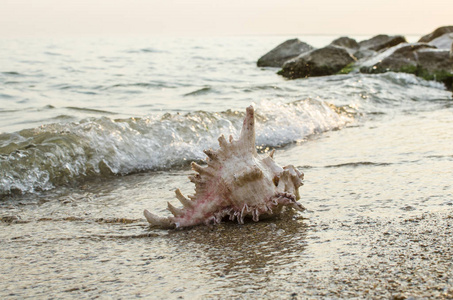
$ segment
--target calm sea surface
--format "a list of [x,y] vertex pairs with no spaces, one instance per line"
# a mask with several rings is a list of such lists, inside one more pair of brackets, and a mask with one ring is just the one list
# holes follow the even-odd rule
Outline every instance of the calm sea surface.
[[[114,297],[201,298],[213,295],[233,296],[248,293],[252,297],[279,287],[289,296],[291,276],[314,268],[323,274],[332,270],[332,260],[340,264],[354,264],[364,250],[356,247],[348,232],[321,230],[326,223],[353,225],[364,220],[396,220],[426,213],[450,212],[453,204],[453,96],[442,84],[399,73],[373,75],[353,74],[294,80],[286,80],[276,74],[277,69],[255,67],[258,58],[289,37],[162,38],[0,39],[0,275],[0,298],[22,298],[27,297],[62,298],[110,296]],[[174,202],[174,190],[179,187],[187,195],[194,190],[188,179],[190,161],[204,159],[203,149],[216,148],[219,134],[238,136],[245,108],[254,104],[257,115],[257,143],[262,152],[276,148],[276,161],[282,165],[293,164],[305,173],[305,184],[301,189],[301,202],[309,211],[273,221],[241,226],[226,223],[213,231],[198,228],[177,233],[148,228],[142,214],[144,207],[165,216],[166,201]],[[318,48],[328,44],[338,36],[301,36],[302,40]],[[345,258],[341,255],[345,250],[357,255]]]

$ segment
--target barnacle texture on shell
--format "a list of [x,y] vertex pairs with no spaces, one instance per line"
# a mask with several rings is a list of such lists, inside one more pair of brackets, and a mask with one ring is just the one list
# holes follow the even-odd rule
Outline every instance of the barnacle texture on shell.
[[176,197],[182,204],[183,208],[176,208],[168,202],[168,209],[174,216],[166,217],[159,217],[145,210],[144,214],[149,223],[161,227],[184,227],[202,224],[219,224],[223,219],[236,220],[242,225],[245,217],[250,217],[257,222],[261,216],[268,216],[280,213],[284,206],[292,207],[303,212],[304,207],[296,201],[300,198],[298,189],[302,184],[303,174],[291,165],[284,167],[277,165],[273,159],[274,150],[268,154],[258,154],[255,145],[255,123],[254,110],[251,106],[246,109],[246,115],[239,139],[235,141],[231,135],[228,142],[222,134],[219,139],[220,150],[204,150],[207,157],[207,166],[201,166],[194,162],[190,165],[196,173],[188,177],[195,185],[195,195],[187,198],[177,188]]

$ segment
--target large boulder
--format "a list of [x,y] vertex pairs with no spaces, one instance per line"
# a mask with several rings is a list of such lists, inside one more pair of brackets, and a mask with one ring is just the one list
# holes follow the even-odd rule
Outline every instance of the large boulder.
[[451,49],[453,41],[453,32],[451,33],[446,33],[436,38],[429,42],[429,44],[434,46],[438,48],[439,49],[447,49],[447,50]]
[[427,43],[445,34],[446,33],[452,33],[453,31],[453,26],[445,26],[437,28],[435,31],[434,31],[431,33],[421,37],[418,42],[422,42]]
[[411,73],[428,80],[434,80],[442,82],[450,89],[452,89],[453,71],[453,62],[449,57],[449,51],[444,49],[436,49],[435,46],[424,43],[415,43],[413,44],[401,44],[387,50],[374,57],[362,62],[359,67],[361,73],[383,73],[389,71]]
[[300,55],[301,54],[309,51],[315,49],[312,46],[297,39],[292,39],[286,41],[279,45],[263,56],[257,61],[257,67],[282,67],[285,62]]
[[367,49],[375,51],[379,51],[385,49],[395,46],[401,43],[407,43],[407,40],[402,36],[401,35],[391,36],[381,34],[374,37],[370,39],[359,42],[359,47],[362,49]]
[[335,74],[348,65],[356,61],[354,57],[349,54],[345,48],[336,46],[329,45],[329,46],[311,51],[303,54],[294,59],[289,61],[284,64],[282,70],[279,71],[278,74],[290,79],[318,76],[322,76]]
[[340,37],[331,42],[331,44],[330,45],[342,47],[344,48],[351,54],[355,53],[358,50],[359,46],[359,45],[356,40],[348,37]]
[[360,72],[365,73],[382,73],[390,71],[397,72],[416,73],[417,67],[417,50],[427,48],[436,48],[425,43],[419,43],[409,44],[400,44],[387,50],[376,56],[370,58],[360,63]]
[[381,34],[373,37],[373,38],[359,42],[359,50],[353,55],[358,58],[364,58],[369,57],[375,55],[377,51],[382,51],[402,43],[407,43],[407,40],[402,35],[390,36]]
[[338,38],[331,42],[331,45],[333,45],[347,48],[352,49],[358,49],[359,47],[359,45],[356,40],[345,36],[346,37],[342,37]]
[[453,62],[450,58],[450,51],[442,49],[422,49],[424,50],[417,51],[418,57],[417,61],[418,63],[417,75],[424,78],[428,80],[434,80],[444,82],[449,89],[453,89]]

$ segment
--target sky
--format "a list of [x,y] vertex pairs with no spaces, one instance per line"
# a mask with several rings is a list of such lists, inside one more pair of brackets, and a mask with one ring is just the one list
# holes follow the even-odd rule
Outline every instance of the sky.
[[423,35],[431,32],[438,27],[446,25],[453,25],[453,0],[274,0],[0,0],[0,37],[45,36],[69,36],[80,35],[84,36],[139,35],[202,36],[244,35],[294,35],[313,34],[346,35],[399,34]]

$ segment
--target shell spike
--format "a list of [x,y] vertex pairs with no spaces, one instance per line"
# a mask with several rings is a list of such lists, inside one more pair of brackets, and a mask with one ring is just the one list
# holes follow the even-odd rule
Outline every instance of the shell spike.
[[189,175],[188,177],[190,181],[196,184],[202,184],[204,181],[199,174],[191,174],[193,175]]
[[218,160],[218,156],[217,153],[216,153],[210,149],[208,150],[204,150],[203,152],[210,158],[208,159],[214,160]]
[[184,210],[182,209],[177,208],[173,206],[170,202],[167,202],[168,207],[167,209],[176,217],[181,216],[184,212]]
[[275,151],[275,150],[274,148],[271,152],[270,150],[269,157],[273,159]]
[[257,208],[255,208],[252,212],[252,217],[253,221],[258,222],[259,220],[259,212]]
[[297,210],[302,212],[306,210],[306,209],[303,205],[298,202],[293,202],[291,205],[291,207]]
[[252,152],[256,154],[255,141],[255,118],[253,105],[246,108],[246,116],[244,120],[243,125],[241,132],[240,140],[246,145],[250,148],[252,148]]
[[165,228],[170,228],[174,227],[171,222],[169,218],[160,217],[151,213],[147,210],[145,208],[144,213],[144,215],[147,221],[152,225]]
[[185,197],[184,196],[179,189],[176,189],[175,193],[177,198],[185,208],[193,208],[194,204],[190,200]]
[[203,167],[194,162],[192,162],[191,165],[192,169],[197,172],[201,174],[212,175],[207,169],[209,167]]
[[227,140],[226,140],[224,135],[222,134],[218,139],[219,144],[220,148],[226,149],[228,147],[228,143]]
[[246,215],[246,209],[248,208],[246,204],[242,207],[242,208],[240,212],[239,211],[238,222],[240,224],[244,224],[244,219]]

